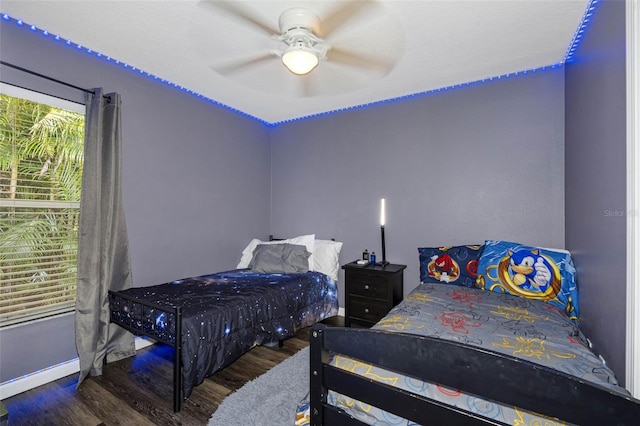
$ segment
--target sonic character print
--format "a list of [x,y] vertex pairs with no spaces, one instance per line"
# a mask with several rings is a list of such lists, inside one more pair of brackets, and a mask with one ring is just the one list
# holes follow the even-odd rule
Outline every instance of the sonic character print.
[[537,250],[519,250],[515,252],[508,250],[507,256],[502,259],[498,266],[498,275],[501,282],[505,287],[506,290],[514,294],[536,299],[549,300],[556,298],[561,289],[561,275],[558,267],[553,260],[543,255]]

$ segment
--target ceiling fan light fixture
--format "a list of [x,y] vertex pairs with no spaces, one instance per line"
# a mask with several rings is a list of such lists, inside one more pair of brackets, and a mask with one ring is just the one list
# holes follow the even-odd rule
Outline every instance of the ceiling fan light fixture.
[[317,66],[319,62],[319,58],[317,52],[305,46],[291,46],[286,50],[282,56],[282,62],[292,73],[300,75],[307,74]]

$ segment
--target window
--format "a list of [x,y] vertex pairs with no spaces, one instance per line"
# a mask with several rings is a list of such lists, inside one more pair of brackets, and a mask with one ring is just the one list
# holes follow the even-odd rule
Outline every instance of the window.
[[0,88],[0,327],[73,310],[76,292],[77,248],[84,141],[84,106],[2,84]]

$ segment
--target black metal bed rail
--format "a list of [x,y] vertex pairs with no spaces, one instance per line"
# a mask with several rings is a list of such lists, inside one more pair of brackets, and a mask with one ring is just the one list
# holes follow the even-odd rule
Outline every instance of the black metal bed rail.
[[182,314],[181,307],[169,307],[138,299],[120,292],[109,291],[109,298],[111,321],[134,334],[149,337],[174,348],[173,374],[173,412],[180,412],[182,400]]
[[349,372],[330,365],[330,357],[335,354],[351,357],[403,375],[453,388],[491,401],[513,406],[549,417],[580,425],[637,425],[640,418],[640,400],[553,369],[508,355],[451,341],[430,337],[378,330],[331,327],[318,324],[311,329],[310,386],[311,426],[361,424],[339,409],[327,403],[328,391],[332,390],[418,423],[437,425],[502,424],[495,421]]

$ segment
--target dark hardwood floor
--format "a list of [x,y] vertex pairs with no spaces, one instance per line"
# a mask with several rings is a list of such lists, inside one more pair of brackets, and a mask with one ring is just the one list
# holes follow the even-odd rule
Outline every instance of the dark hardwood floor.
[[[75,426],[106,425],[206,425],[210,417],[225,397],[308,345],[309,341],[309,328],[299,330],[296,336],[285,341],[282,348],[256,347],[227,367],[208,378],[194,389],[189,399],[185,400],[179,413],[174,413],[172,405],[172,371],[173,349],[165,345],[157,344],[139,351],[137,356],[106,365],[102,376],[90,377],[76,390],[77,374],[72,375],[12,397],[3,401],[9,413],[9,425],[71,425]],[[333,317],[322,322],[326,324],[336,326],[344,326],[344,317]]]

